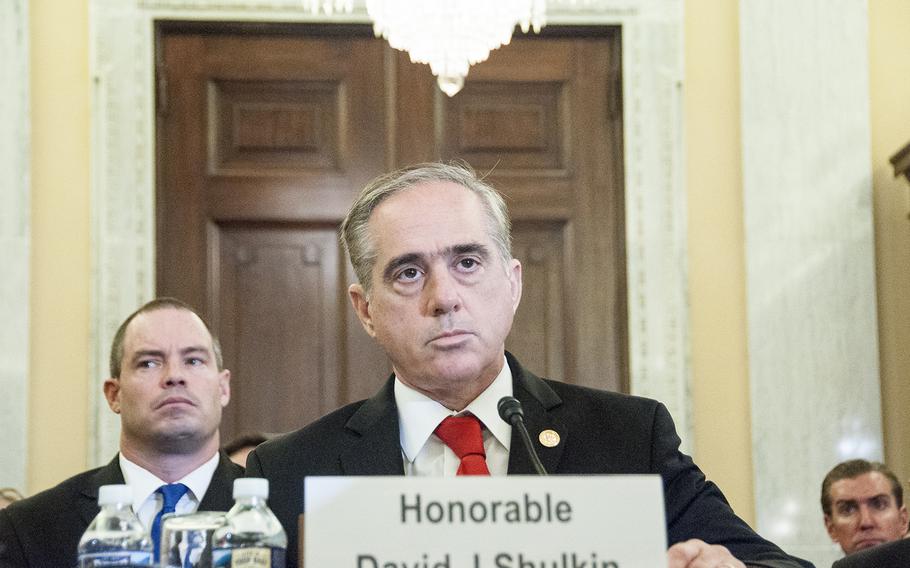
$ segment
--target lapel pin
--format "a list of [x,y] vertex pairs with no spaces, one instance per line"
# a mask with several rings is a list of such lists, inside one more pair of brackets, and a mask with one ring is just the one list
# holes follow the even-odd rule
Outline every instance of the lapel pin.
[[550,428],[545,430],[541,431],[538,438],[540,443],[544,446],[550,448],[554,447],[558,445],[560,441],[560,437],[558,433]]

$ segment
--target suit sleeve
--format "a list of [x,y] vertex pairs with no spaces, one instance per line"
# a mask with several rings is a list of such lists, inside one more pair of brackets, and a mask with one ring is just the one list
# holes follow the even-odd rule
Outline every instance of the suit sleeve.
[[831,568],[907,568],[910,557],[910,539],[904,538],[899,540],[878,545],[849,555],[835,562]]
[[8,511],[0,509],[0,568],[28,567],[17,532]]
[[718,487],[707,479],[691,458],[679,451],[680,441],[669,413],[662,404],[658,404],[654,414],[652,450],[652,468],[663,476],[669,545],[689,539],[699,539],[711,544],[723,545],[748,566],[766,568],[786,568],[813,567],[811,563],[789,556],[774,544],[762,538],[735,514]]

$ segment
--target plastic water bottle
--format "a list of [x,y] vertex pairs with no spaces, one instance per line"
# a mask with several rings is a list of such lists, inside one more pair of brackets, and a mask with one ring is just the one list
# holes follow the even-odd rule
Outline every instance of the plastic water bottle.
[[241,566],[248,568],[285,568],[287,537],[283,527],[267,505],[267,500],[269,491],[268,480],[261,478],[240,478],[235,480],[233,492],[235,504],[226,516],[226,525],[216,530],[213,536],[213,567]]
[[132,510],[133,490],[127,485],[107,485],[100,487],[98,501],[101,510],[83,534],[78,547],[78,568],[149,566],[153,565],[152,543],[146,531]]

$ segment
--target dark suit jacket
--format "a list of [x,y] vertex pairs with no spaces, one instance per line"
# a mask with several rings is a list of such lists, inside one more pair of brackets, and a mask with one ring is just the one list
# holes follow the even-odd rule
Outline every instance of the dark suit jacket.
[[853,553],[834,563],[832,568],[907,568],[910,564],[910,539],[902,539],[897,541],[882,544],[869,549]]
[[[100,510],[97,504],[98,490],[103,485],[124,483],[124,479],[116,456],[111,462],[104,466],[77,475],[52,488],[0,510],[0,568],[20,567],[39,568],[68,568],[76,565],[78,543],[85,530]],[[231,462],[223,452],[209,486],[199,506],[199,510],[228,510],[233,504],[232,492],[234,479],[242,476],[244,469]]]
[[[524,369],[510,354],[506,354],[513,376],[513,394],[524,406],[525,421],[533,439],[543,429],[554,429],[562,440],[555,448],[536,446],[546,470],[555,474],[625,474],[660,473],[664,483],[668,540],[672,544],[692,537],[727,546],[736,556],[752,566],[775,567],[812,566],[788,556],[771,543],[762,539],[734,514],[718,488],[678,448],[680,442],[667,409],[656,401],[540,379]],[[270,505],[288,533],[288,567],[298,566],[298,515],[304,510],[303,481],[304,476],[345,475],[404,475],[403,462],[399,439],[399,424],[392,383],[392,379],[371,399],[348,405],[297,431],[261,445],[249,455],[246,474],[270,479]],[[508,469],[509,474],[534,474],[533,466],[517,432],[513,430]]]

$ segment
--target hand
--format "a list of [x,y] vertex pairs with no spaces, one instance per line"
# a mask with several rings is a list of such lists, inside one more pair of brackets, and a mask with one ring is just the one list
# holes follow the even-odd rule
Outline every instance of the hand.
[[719,545],[710,545],[703,541],[696,539],[692,539],[687,541],[678,543],[670,547],[667,552],[668,568],[745,568],[744,564],[732,556],[726,547]]

